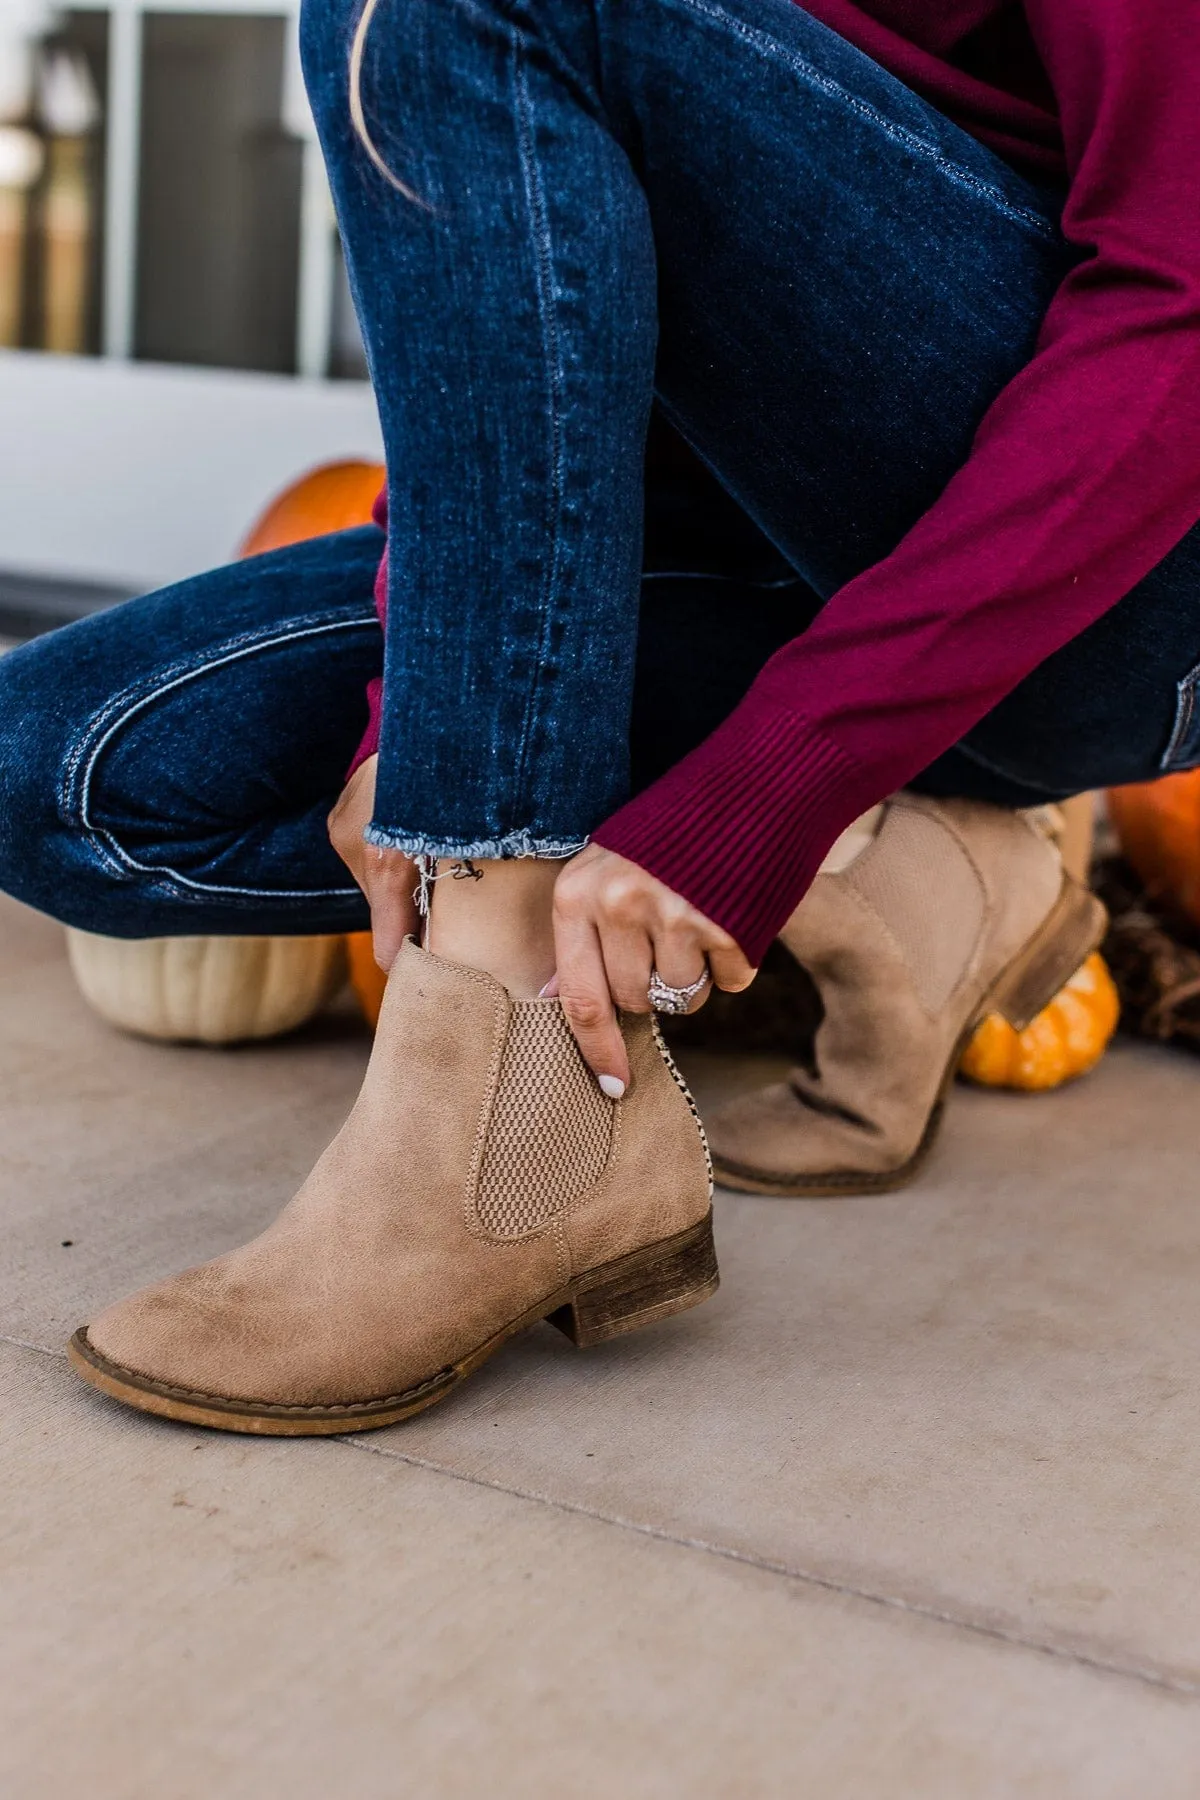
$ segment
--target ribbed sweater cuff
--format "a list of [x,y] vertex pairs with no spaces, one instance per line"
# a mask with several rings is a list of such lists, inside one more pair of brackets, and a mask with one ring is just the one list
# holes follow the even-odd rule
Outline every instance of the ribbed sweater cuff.
[[640,865],[730,934],[755,966],[803,896],[832,843],[853,819],[882,797],[869,773],[804,719],[783,710],[763,713],[761,700],[741,705],[703,744],[593,832],[594,841]]

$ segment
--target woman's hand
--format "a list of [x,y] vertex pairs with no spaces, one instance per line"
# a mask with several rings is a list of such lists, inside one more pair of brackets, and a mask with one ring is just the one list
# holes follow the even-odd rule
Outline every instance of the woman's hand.
[[[653,968],[670,987],[688,987],[708,970],[716,987],[735,993],[749,986],[756,973],[733,939],[639,866],[593,843],[564,865],[555,885],[554,910],[556,977],[550,991],[557,992],[584,1057],[610,1094],[625,1090],[630,1078],[628,1059],[614,1007],[639,1014],[651,1011],[647,993]],[[690,1010],[703,1003],[707,989],[697,996]]]
[[373,814],[378,756],[371,756],[353,774],[327,819],[330,840],[363,892],[370,906],[375,961],[388,972],[406,936],[417,931],[418,917],[414,894],[418,878],[414,863],[400,851],[379,849],[364,843],[363,833]]
[[[595,844],[564,864],[554,887],[555,976],[545,992],[557,993],[586,1061],[614,1097],[629,1084],[630,1070],[615,1008],[643,1014],[651,1010],[647,995],[652,969],[671,987],[688,987],[708,970],[716,987],[735,992],[747,988],[756,973],[732,938],[641,867]],[[370,904],[375,958],[388,971],[403,942],[418,926],[415,864],[401,852],[377,849],[363,842],[363,832],[373,815],[377,757],[368,758],[355,772],[328,817],[329,838]],[[692,1011],[708,996],[704,989],[693,1002]]]

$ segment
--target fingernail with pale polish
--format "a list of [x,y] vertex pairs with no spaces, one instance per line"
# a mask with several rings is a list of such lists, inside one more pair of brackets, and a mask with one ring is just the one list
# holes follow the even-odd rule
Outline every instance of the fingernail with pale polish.
[[599,1085],[603,1093],[611,1099],[618,1100],[622,1098],[626,1090],[626,1084],[617,1077],[607,1074],[603,1074],[598,1077]]

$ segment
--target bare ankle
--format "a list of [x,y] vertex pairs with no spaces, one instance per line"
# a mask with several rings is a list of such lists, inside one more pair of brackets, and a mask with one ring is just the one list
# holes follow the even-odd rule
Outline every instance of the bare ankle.
[[520,858],[503,861],[448,859],[438,862],[432,886],[427,946],[435,955],[494,975],[517,999],[536,996],[554,972],[552,897],[560,862]]

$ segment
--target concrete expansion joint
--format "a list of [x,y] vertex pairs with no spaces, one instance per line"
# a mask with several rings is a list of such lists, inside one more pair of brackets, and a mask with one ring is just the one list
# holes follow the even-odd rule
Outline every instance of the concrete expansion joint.
[[1186,1699],[1200,1699],[1200,1681],[1176,1671],[1142,1664],[1033,1636],[962,1612],[842,1581],[816,1571],[764,1557],[710,1540],[674,1533],[668,1529],[542,1493],[459,1471],[435,1460],[398,1451],[376,1440],[360,1436],[333,1440],[339,1448],[356,1449],[476,1487],[500,1493],[562,1513],[575,1515],[659,1542],[757,1570],[771,1576],[956,1629],[984,1638],[1079,1666],[1094,1673],[1129,1681]]
[[[321,1439],[326,1448],[364,1451],[394,1462],[564,1514],[583,1517],[612,1528],[751,1569],[785,1581],[947,1627],[1076,1666],[1093,1673],[1142,1686],[1186,1700],[1200,1700],[1200,1681],[1184,1673],[1042,1638],[945,1606],[937,1606],[839,1579],[816,1570],[757,1555],[719,1542],[684,1534],[540,1492],[461,1471],[437,1460],[396,1450],[373,1435]],[[65,1351],[0,1332],[0,1344],[61,1362],[66,1361]]]
[[0,1343],[19,1349],[34,1352],[41,1355],[57,1359],[65,1362],[66,1358],[65,1348],[54,1348],[27,1340],[8,1334],[0,1333]]

